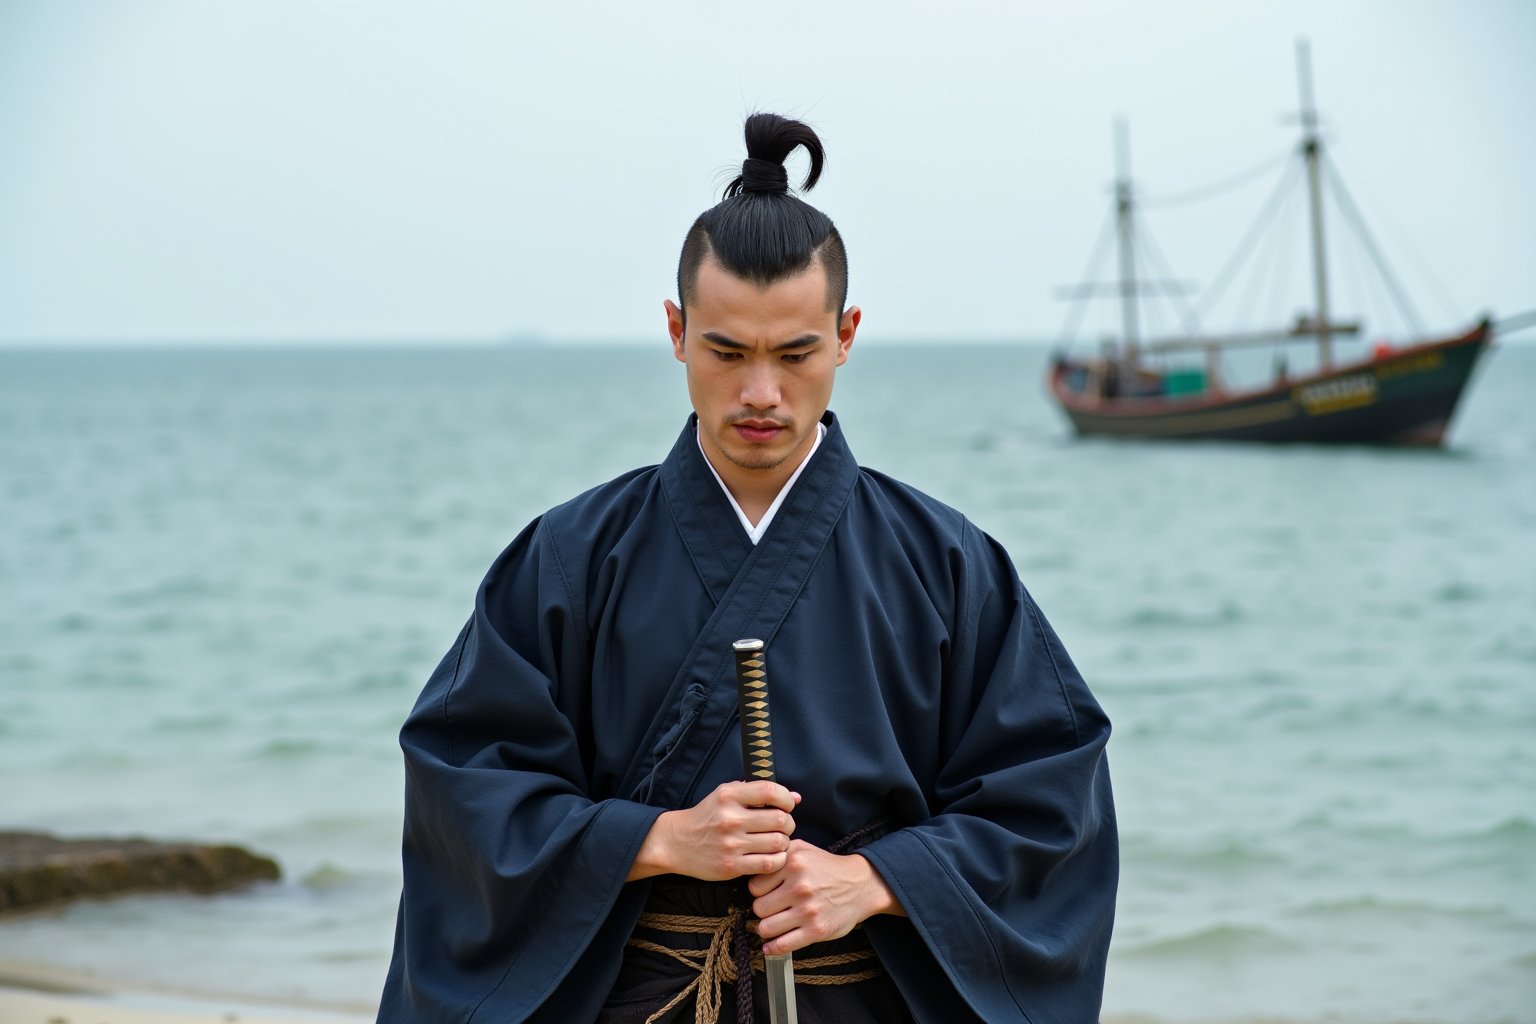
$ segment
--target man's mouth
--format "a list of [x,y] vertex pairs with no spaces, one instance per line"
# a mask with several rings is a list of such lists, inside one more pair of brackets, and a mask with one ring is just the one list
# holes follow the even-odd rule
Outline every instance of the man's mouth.
[[743,439],[750,443],[765,443],[770,442],[777,438],[781,432],[787,429],[787,425],[775,421],[763,419],[746,419],[735,422],[732,426]]

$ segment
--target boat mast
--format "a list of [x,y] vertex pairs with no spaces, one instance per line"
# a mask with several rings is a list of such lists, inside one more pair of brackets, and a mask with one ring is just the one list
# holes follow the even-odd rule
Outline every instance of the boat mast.
[[1312,91],[1309,45],[1304,38],[1297,43],[1298,66],[1303,134],[1302,150],[1307,167],[1310,194],[1316,300],[1316,326],[1321,366],[1326,369],[1332,366],[1332,342],[1325,255],[1323,207],[1320,174],[1320,161],[1322,145]]
[[1124,117],[1115,120],[1116,164],[1117,171],[1115,187],[1118,230],[1118,239],[1124,361],[1132,368],[1136,367],[1139,355],[1137,293],[1133,239],[1133,203],[1129,161],[1128,127]]

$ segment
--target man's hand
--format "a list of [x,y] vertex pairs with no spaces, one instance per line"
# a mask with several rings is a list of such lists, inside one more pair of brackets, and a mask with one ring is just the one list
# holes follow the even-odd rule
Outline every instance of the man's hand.
[[760,920],[758,928],[767,956],[796,951],[813,943],[839,938],[849,933],[854,926],[877,913],[906,914],[879,873],[860,854],[835,855],[803,841],[791,841],[782,869],[757,875],[747,885],[754,898],[753,910]]
[[665,812],[658,817],[646,837],[626,880],[631,881],[672,872],[710,882],[780,871],[784,866],[795,824],[790,814],[802,798],[776,782],[757,781],[724,783],[690,809]]

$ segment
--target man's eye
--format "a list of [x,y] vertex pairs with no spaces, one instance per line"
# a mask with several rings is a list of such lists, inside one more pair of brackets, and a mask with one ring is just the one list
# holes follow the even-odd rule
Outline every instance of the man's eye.
[[713,349],[712,351],[718,360],[725,361],[733,361],[741,358],[742,354],[733,350],[727,350]]
[[789,353],[785,354],[781,357],[786,363],[795,364],[802,363],[808,359],[811,354],[807,352],[802,352],[798,353]]

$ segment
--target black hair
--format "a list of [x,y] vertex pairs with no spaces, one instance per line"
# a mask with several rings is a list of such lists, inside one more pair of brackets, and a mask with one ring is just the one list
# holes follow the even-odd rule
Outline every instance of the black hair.
[[721,202],[698,216],[686,236],[678,265],[678,296],[685,315],[702,262],[709,255],[734,275],[767,286],[804,271],[818,256],[827,277],[829,308],[840,314],[847,296],[847,259],[843,242],[830,217],[790,193],[784,161],[797,146],[806,148],[811,167],[799,191],[809,191],[819,179],[825,162],[824,148],[814,130],[804,123],[774,114],[756,113],[747,118],[744,131],[747,153],[741,172],[726,188]]

